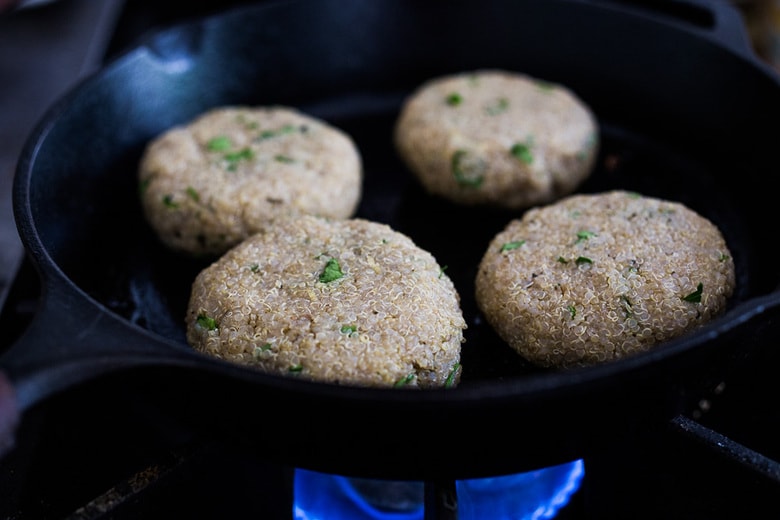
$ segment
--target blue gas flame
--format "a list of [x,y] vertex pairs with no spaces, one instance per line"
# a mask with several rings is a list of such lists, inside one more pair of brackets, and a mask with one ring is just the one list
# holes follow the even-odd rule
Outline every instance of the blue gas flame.
[[[415,481],[390,481],[358,479],[300,469],[295,469],[293,519],[301,520],[424,520],[424,483]],[[487,518],[494,520],[544,520],[554,518],[560,509],[566,506],[579,488],[585,473],[582,459],[567,463],[512,475],[455,481],[459,520],[483,520]]]

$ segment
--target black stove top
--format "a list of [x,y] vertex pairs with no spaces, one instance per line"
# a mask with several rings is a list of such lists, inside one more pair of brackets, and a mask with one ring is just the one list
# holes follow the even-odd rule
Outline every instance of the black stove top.
[[[273,465],[217,439],[190,430],[153,407],[155,388],[143,389],[128,382],[136,373],[125,373],[99,379],[56,396],[28,413],[17,435],[17,448],[0,461],[0,519],[116,519],[168,517],[173,514],[183,518],[293,518],[294,468]],[[771,344],[755,352],[747,367],[715,387],[689,416],[682,416],[637,436],[633,432],[608,452],[584,459],[585,477],[567,505],[556,514],[555,519],[605,518],[770,518],[779,513],[780,475],[780,415],[774,401],[778,393],[774,382],[780,354]],[[178,4],[135,0],[118,4],[116,17],[103,17],[111,36],[103,41],[103,61],[117,54],[145,31],[242,2],[201,2],[184,12]],[[23,260],[4,290],[5,304],[0,312],[0,351],[13,343],[34,314],[40,287],[32,265]],[[65,11],[63,7],[51,5],[35,8]],[[13,19],[0,20],[0,31]]]

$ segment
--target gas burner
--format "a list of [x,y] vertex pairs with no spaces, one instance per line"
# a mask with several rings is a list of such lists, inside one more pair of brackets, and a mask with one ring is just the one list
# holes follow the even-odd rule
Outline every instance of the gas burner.
[[458,480],[453,483],[429,483],[417,481],[393,481],[340,476],[298,469],[294,472],[293,519],[298,520],[326,520],[332,518],[347,520],[423,520],[427,518],[468,520],[492,519],[497,520],[533,519],[538,520],[554,518],[569,502],[572,496],[579,488],[585,472],[582,459],[569,463],[517,474],[487,478]]

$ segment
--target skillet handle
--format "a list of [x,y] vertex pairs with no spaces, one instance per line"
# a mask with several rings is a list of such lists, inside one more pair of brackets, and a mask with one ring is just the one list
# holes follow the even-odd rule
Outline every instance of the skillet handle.
[[13,445],[14,433],[22,418],[23,413],[36,404],[64,390],[106,374],[144,366],[199,367],[205,362],[194,350],[153,334],[116,315],[93,300],[60,275],[40,272],[43,290],[39,300],[39,306],[28,328],[0,357],[0,456]]
[[712,18],[712,24],[704,30],[705,33],[709,32],[712,39],[744,57],[758,59],[749,34],[742,13],[732,0],[674,0],[674,2],[691,5],[702,13],[708,13]]
[[[741,11],[731,0],[606,0],[606,2],[615,8],[625,10],[635,14],[640,13],[666,24],[672,23],[688,30],[692,30],[704,37],[732,50],[743,57],[758,61],[756,54]],[[605,0],[589,0],[598,3],[605,3]]]

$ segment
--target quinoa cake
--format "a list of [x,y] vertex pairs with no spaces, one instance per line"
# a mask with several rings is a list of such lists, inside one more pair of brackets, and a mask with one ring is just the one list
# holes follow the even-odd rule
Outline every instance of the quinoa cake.
[[540,366],[554,368],[585,366],[617,359],[647,350],[657,344],[680,336],[699,327],[724,311],[735,286],[735,268],[732,256],[720,231],[713,223],[682,204],[622,191],[611,191],[598,194],[570,196],[550,205],[529,210],[519,219],[514,219],[492,239],[479,265],[475,281],[475,299],[486,320],[504,341],[526,359]]
[[290,107],[278,106],[261,107],[225,106],[207,111],[188,123],[168,130],[150,142],[144,152],[139,167],[142,206],[145,217],[162,242],[174,250],[194,255],[217,256],[280,217],[303,214],[313,214],[333,218],[349,218],[356,212],[362,189],[362,164],[359,152],[351,138],[340,129]]
[[395,145],[400,157],[428,192],[460,204],[490,206],[507,209],[522,209],[552,201],[575,191],[591,174],[598,154],[599,137],[597,120],[589,107],[568,88],[519,73],[500,70],[479,70],[434,78],[419,86],[404,102],[394,130]]
[[282,220],[240,243],[198,274],[194,281],[186,317],[187,339],[192,347],[203,353],[266,372],[343,385],[370,387],[394,387],[427,388],[455,386],[461,378],[460,355],[466,325],[455,286],[431,254],[417,246],[409,237],[382,223],[357,218],[337,220],[307,215]]

